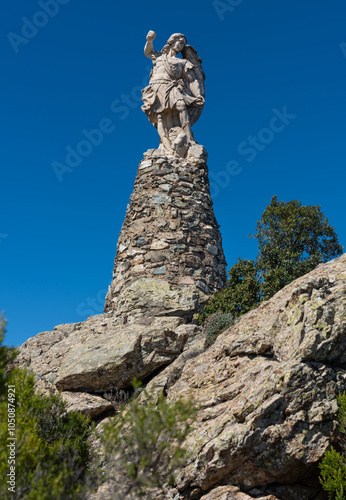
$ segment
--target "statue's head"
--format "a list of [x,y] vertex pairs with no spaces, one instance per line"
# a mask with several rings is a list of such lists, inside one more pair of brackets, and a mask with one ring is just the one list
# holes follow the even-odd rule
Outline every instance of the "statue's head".
[[165,46],[162,50],[163,53],[168,53],[169,49],[174,48],[179,52],[184,48],[187,43],[187,39],[186,39],[185,35],[184,35],[180,33],[175,33],[170,36]]

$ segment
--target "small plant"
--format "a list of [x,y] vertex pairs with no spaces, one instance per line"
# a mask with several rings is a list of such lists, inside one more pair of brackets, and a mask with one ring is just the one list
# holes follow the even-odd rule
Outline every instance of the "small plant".
[[[114,489],[112,498],[137,498],[145,495],[149,488],[163,488],[164,484],[174,484],[174,470],[186,460],[187,453],[182,444],[192,429],[192,425],[197,409],[191,399],[186,400],[180,397],[173,401],[168,400],[161,390],[158,394],[155,388],[149,391],[143,389],[140,393],[140,384],[135,380],[133,384],[135,392],[131,399],[118,415],[103,427],[101,439],[110,471],[114,470],[117,476],[115,480],[117,484]],[[122,486],[126,485],[125,491],[119,492],[119,482]]]
[[115,410],[119,410],[122,406],[125,403],[129,400],[133,391],[120,389],[116,388],[110,388],[109,391],[103,394],[104,399],[105,399],[112,403],[113,406]]
[[346,421],[346,393],[343,393],[338,396],[338,406],[339,404],[338,418],[340,425],[340,429],[341,435],[339,439],[341,448],[343,448],[344,454],[337,451],[331,446],[331,450],[326,452],[319,466],[321,471],[320,478],[320,482],[324,490],[328,492],[328,498],[331,500],[346,500],[346,462],[344,453],[345,453],[345,437],[346,431],[345,427]]
[[320,480],[324,490],[328,492],[328,499],[345,500],[346,488],[346,465],[344,456],[332,447],[331,450],[326,452],[319,467],[321,471]]
[[205,324],[204,329],[206,336],[204,345],[205,349],[211,346],[215,341],[218,335],[234,324],[235,322],[233,315],[229,313],[215,313],[207,318]]

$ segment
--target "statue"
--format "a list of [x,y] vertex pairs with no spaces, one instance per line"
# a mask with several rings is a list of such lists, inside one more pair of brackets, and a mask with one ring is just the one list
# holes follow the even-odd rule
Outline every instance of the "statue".
[[[153,41],[157,35],[150,30],[146,38],[147,42],[144,49],[145,55],[152,60],[153,64],[149,84],[142,92],[143,105],[142,109],[147,115],[150,121],[157,129],[160,140],[159,151],[164,154],[174,154],[182,157],[186,156],[190,147],[196,144],[191,128],[201,115],[205,100],[205,89],[204,84],[205,76],[202,69],[201,60],[192,46],[188,45],[186,37],[182,34],[178,33],[171,35],[161,52],[153,50]],[[180,52],[184,58],[177,57]]]

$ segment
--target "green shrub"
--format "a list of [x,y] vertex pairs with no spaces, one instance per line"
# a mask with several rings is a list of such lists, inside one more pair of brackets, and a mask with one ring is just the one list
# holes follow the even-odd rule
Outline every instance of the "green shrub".
[[225,314],[221,313],[217,313],[212,315],[207,318],[205,323],[204,330],[206,335],[205,340],[204,347],[207,348],[211,346],[215,341],[218,335],[235,323],[234,319],[232,314],[228,313]]
[[239,259],[237,263],[229,270],[229,278],[224,289],[221,290],[211,297],[201,313],[197,318],[198,322],[203,325],[207,317],[219,312],[232,314],[234,318],[238,317],[250,310],[259,305],[260,301],[260,288],[258,280],[258,267],[255,261]]
[[[331,450],[326,452],[319,466],[321,471],[320,478],[319,478],[324,490],[328,492],[328,498],[332,500],[346,500],[346,460],[344,454],[337,451],[331,446]],[[338,396],[338,406],[339,404],[338,418],[340,425],[341,436],[339,440],[343,446],[346,432],[345,426],[346,422],[346,393],[343,393]]]
[[[0,346],[0,374],[2,382],[0,397],[0,443],[9,443],[10,431],[8,427],[8,386],[15,386],[15,394],[10,396],[10,401],[15,407],[15,438],[15,446],[16,450],[15,465],[16,484],[14,492],[8,491],[9,484],[5,481],[0,481],[0,497],[16,500],[65,500],[81,498],[85,497],[86,484],[90,488],[88,473],[92,457],[87,439],[92,429],[89,420],[75,412],[66,413],[66,406],[59,395],[41,396],[35,392],[35,385],[34,376],[23,369],[13,368],[9,371],[6,366],[8,351],[4,346]],[[0,450],[0,477],[6,478],[9,471],[9,449],[4,445]],[[0,337],[4,332],[4,323]]]
[[341,427],[340,428],[342,434],[345,435],[346,433],[346,392],[339,394],[337,401],[338,399],[338,404],[339,408],[338,413],[338,419]]
[[332,447],[331,450],[326,452],[319,467],[321,471],[320,480],[324,490],[328,492],[328,499],[345,500],[346,488],[346,464],[344,456]]
[[322,212],[319,206],[302,206],[300,202],[295,200],[286,203],[279,201],[275,195],[257,223],[255,237],[258,241],[258,254],[255,260],[240,259],[229,269],[229,278],[224,288],[213,296],[197,319],[203,325],[207,317],[217,312],[232,313],[234,317],[238,317],[259,305],[263,300],[267,300],[286,285],[301,276],[313,270],[318,264],[325,262],[342,254],[343,248],[339,243],[337,235]]
[[101,438],[110,473],[112,475],[112,469],[116,470],[117,482],[126,485],[126,490],[120,493],[118,486],[115,487],[112,498],[124,498],[128,495],[143,496],[151,488],[162,488],[165,483],[174,484],[174,469],[186,460],[187,452],[183,446],[183,442],[192,430],[192,422],[197,411],[191,399],[185,400],[181,397],[169,402],[161,390],[158,394],[155,388],[148,392],[144,389],[139,397],[135,397],[140,391],[138,382],[134,381],[135,393],[130,402],[123,406],[119,414],[103,427]]

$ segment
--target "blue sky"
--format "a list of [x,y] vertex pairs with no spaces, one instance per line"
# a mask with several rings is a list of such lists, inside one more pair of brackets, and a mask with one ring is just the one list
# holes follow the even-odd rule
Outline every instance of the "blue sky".
[[[155,48],[160,49],[173,32],[183,32],[202,58],[206,78],[206,103],[202,116],[194,128],[195,139],[207,148],[214,208],[222,233],[225,254],[229,267],[239,258],[254,258],[257,253],[257,242],[248,238],[273,195],[284,201],[298,199],[305,205],[319,205],[338,234],[341,244],[346,244],[345,209],[345,171],[346,5],[344,1],[252,0],[149,2],[115,2],[111,0],[62,0],[58,1],[5,0],[0,21],[2,65],[0,74],[2,118],[0,122],[1,153],[0,242],[0,310],[4,310],[8,323],[6,343],[19,345],[28,338],[62,323],[82,321],[89,315],[102,312],[104,296],[111,279],[117,240],[143,151],[158,145],[157,133],[140,108],[139,90],[146,85],[151,62],[142,53],[148,29],[156,30]],[[91,148],[81,143],[93,129],[101,129],[93,134],[94,144]],[[66,154],[79,147],[85,156],[70,157],[66,164]],[[60,176],[53,170],[59,162]]]

